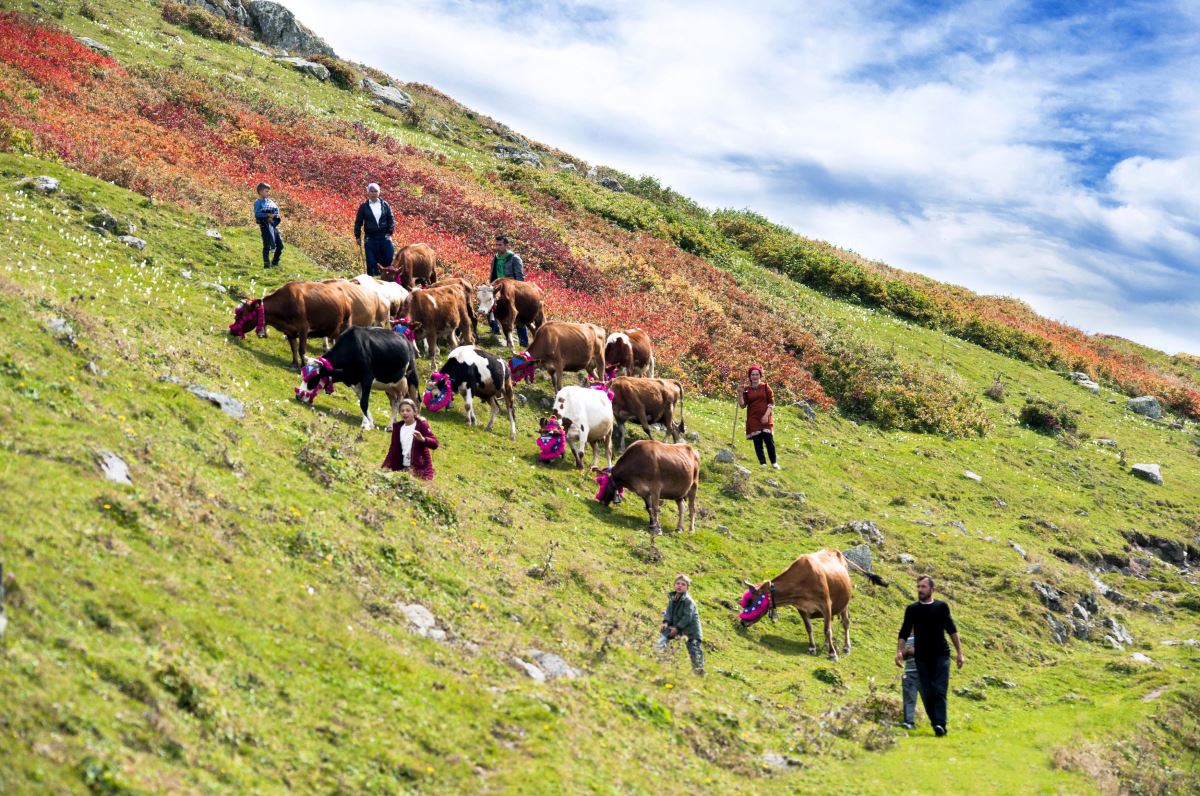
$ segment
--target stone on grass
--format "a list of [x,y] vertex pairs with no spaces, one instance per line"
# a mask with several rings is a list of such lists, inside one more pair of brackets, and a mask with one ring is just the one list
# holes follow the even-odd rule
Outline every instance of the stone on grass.
[[792,405],[800,410],[806,420],[811,421],[816,420],[816,412],[808,402],[803,400],[797,401]]
[[979,475],[970,470],[966,470],[963,472],[963,476],[968,479],[977,482],[982,482],[983,478]]
[[296,56],[286,56],[275,59],[279,62],[290,66],[304,74],[311,76],[322,82],[328,81],[330,75],[330,71],[325,65]]
[[843,551],[843,553],[847,559],[868,572],[872,572],[872,553],[869,545],[862,544]]
[[901,553],[898,557],[898,561],[902,564],[909,565],[914,564],[916,560],[915,557],[910,554],[906,553]]
[[1125,645],[1132,644],[1134,640],[1130,632],[1114,618],[1110,616],[1105,616],[1102,621],[1102,624],[1109,634],[1118,644]]
[[105,56],[111,56],[111,48],[104,44],[89,37],[83,36],[75,37],[78,42],[88,48]]
[[437,641],[443,641],[447,638],[445,631],[437,627],[437,620],[427,608],[419,604],[409,604],[400,606],[400,611],[408,620],[413,629],[421,636]]
[[714,457],[714,461],[718,463],[731,463],[735,461],[734,453],[728,449],[721,449]]
[[215,240],[219,241],[223,239],[223,237],[220,231],[216,229],[207,229],[205,234],[209,237]]
[[1108,438],[1098,438],[1094,440],[1095,444],[1108,447],[1117,447],[1117,443],[1115,440]]
[[130,235],[121,235],[117,239],[125,245],[140,251],[145,249],[147,242],[143,239]]
[[692,443],[696,443],[700,441],[700,434],[695,431],[691,431],[686,433],[686,440]]
[[1132,465],[1131,473],[1140,478],[1155,484],[1163,485],[1163,479],[1161,473],[1159,464],[1139,464]]
[[799,761],[797,761],[787,756],[777,753],[765,752],[762,756],[762,760],[764,768],[775,769],[786,769],[790,767],[800,765]]
[[865,520],[853,520],[848,522],[845,526],[847,530],[858,533],[864,540],[873,545],[882,546],[884,542],[884,536],[880,530],[873,521]]
[[1131,662],[1142,665],[1149,665],[1153,663],[1152,659],[1142,653],[1135,652],[1131,656]]
[[1066,644],[1070,637],[1071,633],[1067,626],[1048,612],[1045,616],[1048,624],[1049,624],[1054,642],[1061,645]]
[[539,683],[546,683],[546,675],[541,668],[514,655],[511,660],[514,666],[525,673],[531,679]]
[[76,344],[75,332],[67,320],[61,317],[56,316],[50,318],[46,323],[46,328],[55,339],[73,348]]
[[106,480],[117,483],[132,485],[128,466],[124,460],[113,451],[100,451],[99,458],[99,463],[103,474]]
[[21,182],[21,187],[27,188],[36,192],[47,194],[51,194],[57,192],[61,184],[59,179],[46,175],[27,178]]
[[1128,410],[1151,419],[1156,420],[1161,419],[1162,415],[1162,411],[1161,406],[1156,398],[1150,395],[1146,395],[1127,400],[1126,407]]
[[403,111],[409,109],[414,102],[408,94],[393,86],[385,86],[368,78],[363,78],[362,87],[376,99],[385,104]]
[[210,390],[200,385],[188,385],[187,390],[196,396],[213,404],[221,409],[225,414],[236,419],[242,419],[245,415],[244,404],[239,400],[218,392]]
[[539,168],[543,166],[540,156],[530,150],[519,147],[506,144],[499,143],[494,146],[494,152],[496,157],[516,163],[528,165]]
[[1043,603],[1048,608],[1055,611],[1062,612],[1063,608],[1061,601],[1061,594],[1051,585],[1039,582],[1032,582],[1032,587]]
[[1027,554],[1024,548],[1020,545],[1014,541],[1010,540],[1008,542],[1009,546],[1013,549],[1023,558],[1027,559]]
[[580,672],[571,666],[561,657],[556,654],[545,652],[532,648],[526,651],[526,655],[534,660],[541,669],[548,680],[563,679],[574,680],[580,676]]
[[292,12],[281,4],[267,0],[254,0],[247,5],[250,20],[259,40],[269,45],[305,55],[323,54],[331,56],[335,54],[332,48],[309,29],[298,22]]
[[625,192],[625,190],[621,183],[615,179],[610,177],[607,177],[597,180],[597,184],[615,192]]

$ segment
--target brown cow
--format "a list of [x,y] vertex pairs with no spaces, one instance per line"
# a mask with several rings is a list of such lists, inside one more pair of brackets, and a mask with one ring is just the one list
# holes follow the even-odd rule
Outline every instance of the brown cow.
[[626,330],[613,332],[606,338],[605,347],[606,378],[610,379],[620,375],[654,377],[655,363],[652,344],[649,335],[640,329],[635,328]]
[[266,326],[270,326],[285,334],[291,347],[293,367],[299,367],[307,352],[308,337],[335,338],[352,325],[375,326],[386,322],[386,306],[379,298],[347,280],[336,279],[318,282],[291,281],[261,299],[255,298],[244,302],[235,309],[235,318],[228,331],[242,339],[253,328],[260,337],[267,337]]
[[[752,593],[749,605],[753,605],[765,591],[771,609],[788,605],[796,607],[804,623],[808,635],[810,655],[817,653],[810,620],[818,617],[824,620],[826,641],[830,659],[836,661],[838,656],[833,644],[832,623],[834,615],[841,616],[844,638],[843,655],[850,652],[849,626],[850,622],[848,606],[853,593],[853,586],[849,571],[851,567],[862,573],[873,583],[885,587],[889,584],[881,577],[864,569],[836,550],[824,549],[817,552],[801,555],[777,578],[756,585],[744,580],[744,584]],[[744,628],[761,618],[761,614],[754,619],[741,619]]]
[[516,343],[513,336],[513,329],[517,326],[526,326],[534,331],[545,323],[543,306],[544,298],[543,290],[535,284],[510,278],[501,278],[489,285],[483,284],[476,287],[478,304],[476,311],[478,315],[485,316],[491,311],[503,332],[502,339],[506,347],[510,347],[516,352]]
[[476,313],[474,300],[475,292],[475,287],[469,280],[461,276],[447,276],[427,286],[429,288],[437,288],[449,286],[457,286],[461,288],[471,322],[473,332],[478,338],[478,318]]
[[418,338],[424,337],[430,360],[437,360],[439,355],[438,334],[448,333],[452,350],[459,347],[461,334],[466,344],[474,345],[475,341],[468,310],[468,304],[464,301],[462,289],[455,284],[442,287],[416,290],[411,293],[406,306],[406,313],[413,331]]
[[396,250],[391,266],[382,268],[385,280],[397,282],[410,291],[415,285],[429,285],[437,281],[436,271],[437,257],[434,249],[426,243],[413,243]]
[[[681,383],[677,380],[622,376],[611,381],[608,386],[613,395],[612,404],[615,425],[615,441],[619,450],[625,450],[625,423],[630,420],[638,421],[647,437],[654,438],[649,424],[660,423],[665,427],[673,442],[678,442],[685,431],[683,404],[684,391]],[[674,410],[677,403],[679,408],[679,423],[674,424]]]
[[661,498],[675,500],[678,508],[677,534],[683,530],[683,500],[688,500],[689,532],[693,532],[696,509],[695,501],[699,483],[700,459],[696,450],[686,443],[670,444],[653,440],[637,440],[625,451],[614,465],[604,470],[593,469],[597,474],[601,489],[598,498],[606,507],[617,499],[621,489],[629,489],[643,498],[650,520],[649,530],[653,536],[662,532],[659,516]]
[[562,376],[565,371],[585,371],[590,379],[599,381],[604,370],[603,348],[604,340],[604,329],[594,324],[553,321],[545,323],[538,328],[528,350],[530,357],[535,363],[548,371],[556,392],[562,388]]

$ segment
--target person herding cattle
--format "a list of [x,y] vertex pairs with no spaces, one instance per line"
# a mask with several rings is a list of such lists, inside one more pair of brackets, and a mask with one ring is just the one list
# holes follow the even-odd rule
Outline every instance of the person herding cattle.
[[676,576],[673,591],[669,594],[667,607],[664,612],[656,649],[661,653],[665,653],[670,640],[682,636],[686,638],[686,645],[694,672],[701,677],[705,674],[702,644],[702,630],[697,607],[689,593],[690,579],[687,575],[682,573]]
[[957,668],[962,669],[964,660],[957,628],[947,603],[933,599],[934,581],[929,575],[920,575],[917,580],[918,601],[907,606],[899,634],[895,661],[897,666],[903,666],[905,646],[910,632],[914,638],[914,654],[922,703],[936,735],[940,737],[946,735],[947,699],[950,671],[950,654],[944,635],[948,633],[956,651]]
[[[747,382],[743,383],[738,398],[738,406],[746,408],[746,438],[753,440],[756,454],[760,465],[766,465],[768,456],[772,466],[776,469],[780,469],[776,456],[773,434],[773,414],[774,398],[772,390],[762,379],[762,369],[760,365],[754,364],[749,367],[747,373]],[[763,456],[765,447],[767,456]]]
[[391,266],[395,253],[391,239],[395,226],[393,214],[389,204],[382,199],[379,185],[371,182],[367,187],[367,201],[363,202],[358,209],[354,225],[354,236],[356,244],[363,247],[367,275],[378,277],[381,273],[381,266]]
[[413,400],[406,398],[400,402],[399,412],[401,421],[393,426],[391,442],[388,453],[381,467],[396,471],[409,471],[423,480],[432,480],[435,475],[430,451],[437,448],[439,444],[427,421],[417,415],[417,404]]
[[264,268],[278,267],[284,245],[278,229],[281,219],[279,205],[270,198],[271,186],[264,182],[260,182],[257,186],[258,199],[254,202],[253,211],[256,222],[259,226],[263,245],[262,255]]
[[[499,279],[510,278],[521,282],[525,281],[523,262],[520,256],[511,250],[509,238],[504,235],[496,235],[494,241],[494,255],[492,261],[489,282],[494,283]],[[528,332],[526,324],[517,325],[517,334],[522,347],[528,347]],[[501,333],[501,327],[493,314],[489,314],[489,326],[492,333],[498,337]]]

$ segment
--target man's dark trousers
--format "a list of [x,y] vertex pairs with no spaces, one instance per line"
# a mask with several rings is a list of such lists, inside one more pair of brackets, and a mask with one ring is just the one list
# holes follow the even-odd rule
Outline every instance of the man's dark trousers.
[[278,265],[281,254],[284,248],[284,244],[276,226],[271,221],[259,219],[259,223],[263,246],[263,258],[264,266],[269,263],[272,250],[274,253],[274,265]]
[[394,248],[391,240],[384,236],[367,236],[364,241],[364,251],[368,275],[379,276],[381,272],[380,266],[390,266],[394,258]]
[[946,655],[929,660],[916,659],[919,688],[924,709],[933,726],[945,727],[947,718],[947,695],[950,671],[950,656]]

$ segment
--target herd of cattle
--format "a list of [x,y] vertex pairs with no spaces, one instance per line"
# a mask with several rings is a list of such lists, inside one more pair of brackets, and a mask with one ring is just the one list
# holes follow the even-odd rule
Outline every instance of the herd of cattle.
[[[620,500],[626,488],[644,499],[652,536],[662,532],[659,511],[662,499],[675,501],[678,511],[677,533],[684,529],[684,500],[688,505],[689,530],[694,530],[700,461],[697,450],[679,438],[685,433],[683,388],[679,380],[656,378],[652,341],[642,329],[608,332],[596,324],[545,320],[543,291],[535,284],[504,278],[479,286],[458,275],[436,279],[436,260],[430,247],[418,243],[401,250],[383,281],[370,276],[289,282],[265,296],[244,301],[236,309],[229,333],[243,339],[252,330],[264,338],[270,326],[287,336],[293,365],[302,371],[297,396],[311,402],[320,390],[332,392],[337,382],[351,386],[358,394],[364,430],[375,427],[368,407],[371,390],[383,390],[392,404],[388,428],[397,421],[399,402],[408,396],[421,406],[418,343],[433,364],[439,358],[439,338],[448,338],[452,349],[440,370],[430,373],[429,390],[448,389],[464,397],[468,425],[476,425],[473,398],[488,401],[492,411],[486,430],[491,431],[502,402],[509,421],[509,439],[515,440],[514,365],[520,363],[519,377],[531,380],[537,367],[547,371],[556,392],[553,409],[578,469],[583,469],[585,447],[592,445],[592,468],[601,487],[597,497],[605,506]],[[793,605],[802,615],[814,653],[810,618],[824,618],[829,655],[836,660],[830,628],[834,615],[841,615],[845,634],[844,651],[849,651],[848,604],[852,590],[846,558],[835,550],[802,555],[779,577],[750,587],[743,597],[742,625],[750,625],[769,609]],[[492,315],[501,327],[505,348],[514,351],[513,328],[524,325],[534,333],[527,350],[509,360],[475,346],[479,318]],[[648,438],[626,445],[625,423],[636,420]],[[313,337],[326,339],[324,356],[307,359],[307,341]],[[563,386],[564,373],[584,373],[591,386]],[[653,439],[652,425],[662,425],[673,443]],[[608,467],[597,469],[600,449],[605,451]],[[620,455],[613,463],[614,436]]]

